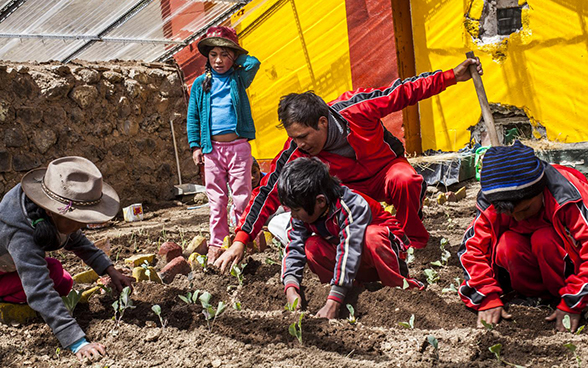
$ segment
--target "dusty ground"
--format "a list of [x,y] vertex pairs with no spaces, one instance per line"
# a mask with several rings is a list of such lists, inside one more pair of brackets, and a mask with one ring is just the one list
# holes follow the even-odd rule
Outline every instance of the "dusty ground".
[[[455,292],[446,290],[462,274],[456,255],[461,238],[474,213],[474,198],[479,186],[470,183],[466,200],[441,206],[434,201],[436,194],[430,193],[431,205],[425,209],[425,224],[431,232],[431,240],[425,250],[417,250],[410,266],[413,275],[425,281],[424,269],[435,268],[440,280],[423,291],[392,289],[375,285],[353,291],[346,300],[355,307],[358,324],[352,325],[346,321],[347,312],[341,314],[342,319],[330,322],[311,317],[324,303],[329,288],[320,284],[315,276],[307,272],[304,283],[304,309],[308,311],[302,322],[303,344],[288,333],[288,326],[298,319],[298,315],[284,310],[285,300],[279,278],[279,265],[268,264],[268,259],[279,260],[279,253],[275,248],[248,258],[243,286],[228,291],[229,285],[238,285],[235,278],[197,270],[188,277],[178,275],[173,283],[164,286],[152,283],[137,283],[132,299],[137,307],[126,312],[119,327],[113,320],[112,295],[101,295],[76,308],[74,315],[91,340],[103,343],[108,348],[108,356],[97,362],[79,363],[72,353],[57,351],[58,343],[49,329],[40,319],[24,326],[0,326],[0,367],[60,367],[85,365],[95,367],[400,367],[495,367],[501,365],[488,347],[501,343],[503,361],[527,367],[579,367],[574,354],[563,345],[572,342],[577,348],[576,352],[583,362],[588,359],[587,334],[554,333],[553,325],[544,321],[550,310],[511,305],[514,320],[501,323],[491,331],[474,328],[476,315],[466,309]],[[148,211],[147,219],[141,223],[118,223],[107,229],[87,231],[88,237],[95,240],[109,235],[112,245],[112,259],[123,268],[123,258],[136,253],[154,252],[163,241],[172,240],[181,245],[200,233],[207,235],[208,209],[186,210],[184,205],[164,209]],[[183,303],[178,297],[196,289],[205,290],[213,295],[212,304],[222,301],[230,305],[209,329],[199,305]],[[429,264],[441,258],[440,241],[443,237],[449,240],[451,256],[446,267],[436,267]],[[73,274],[85,267],[68,253],[53,254],[60,259]],[[168,324],[163,330],[151,308],[158,303]],[[402,328],[398,322],[408,322],[414,314],[414,328]],[[438,352],[426,341],[432,335],[438,340]],[[239,312],[230,306],[237,300],[243,309]],[[77,290],[86,285],[76,285]]]

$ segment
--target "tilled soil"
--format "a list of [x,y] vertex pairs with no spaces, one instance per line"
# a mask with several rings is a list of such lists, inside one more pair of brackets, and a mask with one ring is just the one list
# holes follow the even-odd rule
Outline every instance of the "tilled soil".
[[[112,304],[116,298],[109,294],[98,295],[76,308],[74,315],[91,340],[104,343],[109,355],[96,362],[80,362],[69,352],[58,350],[58,342],[41,318],[23,326],[0,326],[0,367],[65,367],[82,365],[96,367],[433,367],[495,367],[510,363],[528,367],[567,367],[580,366],[574,355],[564,344],[571,343],[577,347],[576,354],[584,362],[588,357],[588,339],[585,334],[556,333],[552,324],[544,320],[551,310],[515,305],[508,307],[514,320],[501,322],[493,330],[475,329],[476,314],[466,309],[450,286],[463,276],[456,254],[462,237],[474,214],[474,199],[479,186],[470,182],[466,199],[456,203],[436,204],[436,193],[429,193],[431,206],[425,208],[425,224],[432,234],[426,249],[415,250],[413,263],[408,264],[413,276],[425,281],[424,269],[438,270],[439,280],[422,291],[383,287],[373,283],[354,288],[345,301],[354,306],[358,323],[349,324],[347,308],[342,308],[341,319],[332,321],[312,318],[327,298],[329,287],[320,283],[317,277],[307,270],[303,282],[302,344],[288,332],[288,326],[299,320],[299,314],[284,310],[285,299],[279,278],[280,266],[270,261],[280,261],[276,247],[247,257],[243,283],[240,287],[235,277],[219,274],[215,269],[197,269],[188,276],[177,276],[171,284],[163,285],[148,282],[136,283],[132,299],[136,308],[127,310],[119,324],[114,321]],[[149,212],[143,223],[117,223],[111,228],[87,231],[88,238],[96,240],[108,235],[111,243],[111,257],[121,269],[127,256],[140,253],[155,252],[163,241],[169,240],[184,244],[198,234],[208,235],[208,209],[186,210],[184,205]],[[212,293],[211,305],[216,306],[220,300],[228,305],[227,310],[212,323],[206,321],[200,304],[186,304],[178,296],[196,290]],[[72,274],[87,268],[74,256],[63,251],[51,255],[60,259]],[[440,240],[448,239],[451,257],[443,268],[429,264],[441,258]],[[151,308],[155,304],[160,305],[166,324],[164,329]],[[488,348],[500,343],[502,364]],[[438,342],[438,351],[427,341],[432,335]],[[414,314],[413,327],[402,327],[399,322],[409,322]],[[76,285],[76,289],[81,290],[89,285]],[[233,309],[238,301],[242,310]]]

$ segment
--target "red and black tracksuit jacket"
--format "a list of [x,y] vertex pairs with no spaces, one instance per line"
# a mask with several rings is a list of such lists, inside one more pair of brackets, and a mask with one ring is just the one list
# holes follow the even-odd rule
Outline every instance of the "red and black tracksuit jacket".
[[[566,285],[560,291],[561,301],[557,308],[570,313],[580,313],[587,303],[588,287],[588,184],[579,171],[562,166],[545,164],[545,173],[547,184],[544,190],[544,211],[565,246],[566,255],[565,280]],[[510,216],[498,214],[480,191],[478,195],[476,217],[466,232],[458,254],[465,279],[459,289],[459,295],[468,307],[478,310],[483,310],[504,305],[499,297],[503,292],[498,280],[498,271],[495,261],[495,250],[499,239],[508,228]]]
[[[347,140],[356,154],[355,159],[323,151],[315,156],[329,166],[330,174],[340,179],[343,184],[353,188],[353,183],[371,178],[395,159],[404,155],[404,148],[401,141],[384,128],[381,118],[443,91],[447,87],[456,83],[453,70],[448,70],[422,74],[406,80],[397,79],[391,84],[382,88],[363,88],[345,93],[335,100],[329,103],[330,112],[335,118],[346,122],[348,127]],[[270,172],[263,178],[260,187],[254,190],[250,201],[237,229],[235,241],[249,242],[256,236],[268,219],[280,205],[277,193],[277,184],[280,173],[286,163],[300,157],[308,157],[308,154],[301,152],[293,140],[287,139],[283,149],[272,161]]]

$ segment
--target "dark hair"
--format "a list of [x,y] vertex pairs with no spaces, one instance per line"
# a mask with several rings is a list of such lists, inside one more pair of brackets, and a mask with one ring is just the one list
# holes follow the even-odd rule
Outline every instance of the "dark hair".
[[[212,82],[212,68],[210,64],[209,57],[209,53],[215,47],[206,47],[205,52],[206,50],[206,55],[207,61],[205,67],[205,77],[201,85],[204,91],[204,92],[208,93],[210,91]],[[237,50],[227,47],[220,47],[224,50],[233,52],[233,56],[231,59],[233,63],[232,67],[236,69],[237,65],[234,64],[238,56]]]
[[259,164],[255,158],[256,157],[252,157],[252,167],[257,167],[257,169],[261,170]]
[[278,195],[282,204],[291,208],[303,208],[311,217],[313,214],[317,196],[321,194],[325,196],[329,206],[333,203],[342,195],[343,191],[339,180],[329,174],[327,166],[316,158],[312,158],[300,157],[286,164],[278,180]]
[[494,207],[496,212],[500,214],[511,214],[516,206],[520,201],[515,202],[511,201],[494,201],[492,203]]
[[318,122],[321,117],[327,117],[329,113],[329,108],[322,98],[318,96],[312,91],[308,91],[300,94],[293,93],[281,97],[278,109],[278,117],[282,127],[287,128],[294,123],[302,124],[311,127],[316,130],[318,130]]
[[27,216],[35,223],[34,228],[33,239],[36,245],[37,245],[46,251],[53,251],[61,248],[58,231],[45,210],[41,207],[37,205],[25,195],[25,208],[27,212]]

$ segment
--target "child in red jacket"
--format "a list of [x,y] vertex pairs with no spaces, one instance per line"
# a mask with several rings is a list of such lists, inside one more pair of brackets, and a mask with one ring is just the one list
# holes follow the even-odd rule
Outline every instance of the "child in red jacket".
[[503,308],[501,297],[510,287],[525,297],[559,299],[556,311],[547,317],[548,321],[556,321],[556,329],[564,332],[563,319],[567,314],[571,320],[571,330],[575,331],[579,325],[580,315],[587,303],[588,287],[588,184],[586,178],[577,170],[543,162],[535,156],[533,149],[516,141],[514,145],[507,147],[492,147],[485,153],[481,174],[481,191],[478,196],[476,218],[466,232],[461,248],[458,253],[465,275],[465,280],[459,290],[459,294],[468,307],[478,311],[478,327],[483,327],[482,320],[488,323],[498,323],[501,318],[510,318]]
[[410,287],[424,288],[423,283],[408,277],[408,268],[404,261],[405,251],[409,241],[397,220],[382,208],[380,204],[367,196],[361,195],[340,184],[336,178],[330,176],[326,165],[316,158],[298,158],[285,166],[278,182],[278,195],[283,205],[291,209],[292,218],[288,231],[289,243],[286,248],[282,268],[282,277],[288,302],[291,306],[296,299],[300,299],[299,288],[306,262],[323,283],[331,282],[331,291],[324,306],[318,311],[317,316],[331,319],[336,318],[347,292],[355,280],[367,282],[380,280],[386,286],[403,286],[406,281]]

